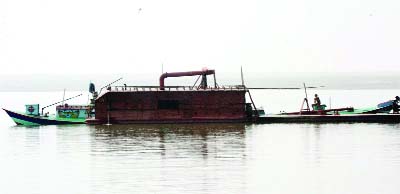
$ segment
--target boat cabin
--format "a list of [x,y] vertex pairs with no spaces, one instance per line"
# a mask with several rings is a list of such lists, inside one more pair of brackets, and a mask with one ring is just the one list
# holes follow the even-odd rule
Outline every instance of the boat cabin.
[[66,104],[64,105],[60,105],[56,107],[56,118],[59,119],[73,119],[75,118],[80,119],[84,119],[88,118],[88,114],[89,106],[81,105],[70,105]]

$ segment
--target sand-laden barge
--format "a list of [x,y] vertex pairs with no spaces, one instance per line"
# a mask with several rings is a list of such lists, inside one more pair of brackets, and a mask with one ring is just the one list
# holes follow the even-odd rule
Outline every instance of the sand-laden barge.
[[[95,118],[86,120],[88,124],[123,123],[196,123],[219,122],[245,122],[252,118],[253,108],[251,103],[246,103],[245,95],[249,91],[243,86],[218,86],[215,77],[215,70],[207,70],[198,71],[167,73],[162,74],[159,81],[160,86],[117,86],[109,87],[107,91],[95,99]],[[164,79],[168,77],[180,77],[182,76],[199,76],[201,83],[197,86],[164,86]],[[214,75],[214,86],[210,87],[207,83],[207,75]]]

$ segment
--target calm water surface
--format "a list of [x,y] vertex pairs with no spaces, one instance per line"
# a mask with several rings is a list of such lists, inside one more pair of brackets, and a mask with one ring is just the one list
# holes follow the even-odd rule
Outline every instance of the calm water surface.
[[[314,194],[329,193],[396,194],[400,192],[400,124],[271,124],[255,125],[233,124],[161,125],[106,125],[88,126],[84,125],[27,127],[15,126],[1,111],[0,116],[0,194],[10,194],[19,193],[46,194],[63,193],[67,194],[152,193],[220,193],[233,194],[276,193],[291,194],[295,193]],[[34,96],[56,96],[56,94],[31,93],[9,94],[0,94],[0,100],[8,100],[7,106],[17,109],[26,102],[19,100]],[[296,108],[301,101],[301,97],[296,103],[282,105]],[[270,98],[268,102],[278,101],[279,92],[276,97]],[[274,110],[279,108],[271,103],[265,103]],[[335,96],[336,103],[340,102],[340,96]],[[255,99],[259,98],[260,94],[255,93]],[[370,103],[366,100],[357,103]],[[283,94],[283,98],[290,98]],[[375,99],[373,95],[369,97]]]
[[333,124],[313,125],[285,124],[243,125],[220,124],[216,125],[151,125],[73,126],[13,127],[3,127],[0,133],[0,193],[223,193],[398,193],[400,189],[398,182],[400,175],[400,125],[364,124]]

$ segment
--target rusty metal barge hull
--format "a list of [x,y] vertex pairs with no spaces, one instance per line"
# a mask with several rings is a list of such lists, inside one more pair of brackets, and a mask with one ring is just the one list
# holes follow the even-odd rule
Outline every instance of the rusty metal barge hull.
[[117,124],[140,123],[204,123],[227,122],[245,122],[247,118],[245,110],[245,90],[210,90],[176,91],[116,91],[108,92],[96,100],[96,118],[87,120],[87,124],[96,124],[113,123]]
[[[233,120],[229,119],[211,120],[204,119],[188,120],[177,119],[175,120],[116,120],[110,121],[110,124],[198,124],[196,123],[203,124],[216,123],[220,124],[225,123],[246,123],[249,121],[247,120],[239,120],[237,119]],[[94,125],[103,124],[108,124],[107,121],[103,120],[93,119],[88,119],[87,121],[86,119],[86,124]]]
[[[95,109],[95,118],[86,119],[88,124],[118,124],[141,123],[206,123],[229,122],[245,122],[250,118],[253,111],[250,103],[246,103],[246,99],[245,95],[249,92],[244,85],[228,86],[218,86],[216,79],[214,70],[203,69],[202,71],[176,72],[162,74],[159,79],[160,86],[122,86],[108,87],[106,92],[95,99],[94,105]],[[196,82],[193,86],[165,86],[164,80],[169,77],[181,77],[183,76],[198,76]],[[213,75],[214,81],[214,87],[209,87],[207,79],[207,75]],[[196,83],[201,78],[200,84],[196,87]]]

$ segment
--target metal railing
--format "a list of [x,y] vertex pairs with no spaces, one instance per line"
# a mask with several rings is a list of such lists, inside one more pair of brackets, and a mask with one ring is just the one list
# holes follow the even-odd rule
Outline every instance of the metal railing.
[[153,91],[157,91],[161,92],[170,91],[246,91],[247,89],[245,86],[241,85],[232,85],[228,86],[210,87],[205,88],[197,86],[163,86],[164,90],[160,89],[160,86],[111,86],[107,88],[100,94],[99,93],[99,97],[103,95],[108,92],[134,92]]

